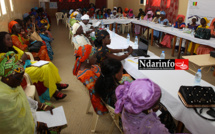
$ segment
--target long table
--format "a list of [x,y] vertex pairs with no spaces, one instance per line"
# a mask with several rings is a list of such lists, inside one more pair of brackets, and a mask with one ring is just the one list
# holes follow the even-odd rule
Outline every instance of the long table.
[[[178,58],[180,58],[181,48],[180,50],[182,43],[182,39],[185,39],[193,42],[192,49],[191,48],[191,53],[192,55],[196,44],[206,45],[211,47],[215,48],[215,38],[211,38],[210,40],[205,40],[196,38],[190,34],[183,33],[183,31],[175,28],[174,27],[173,31],[171,27],[164,27],[159,24],[156,24],[152,22],[148,23],[144,20],[130,19],[104,19],[103,22],[106,26],[107,25],[115,23],[116,25],[116,31],[117,29],[117,24],[126,24],[131,23],[139,25],[153,29],[152,30],[152,35],[153,35],[154,30],[155,30],[170,34],[174,36],[174,40],[172,52],[172,56],[174,56],[175,47],[176,41],[176,37],[181,37],[179,47]],[[93,23],[97,23],[95,22],[100,21],[102,20],[89,20]],[[153,36],[152,36],[151,41],[151,46],[153,43]],[[117,31],[116,32],[117,34]]]
[[[215,122],[208,121],[198,116],[192,108],[187,108],[183,105],[178,96],[178,91],[181,85],[193,86],[194,82],[194,75],[191,74],[185,71],[177,71],[173,70],[169,71],[163,70],[155,71],[157,70],[152,70],[148,71],[144,70],[138,70],[138,59],[135,58],[131,56],[126,59],[122,61],[123,66],[126,71],[133,77],[136,79],[144,78],[148,78],[155,82],[156,83],[161,87],[162,93],[161,103],[164,104],[173,117],[177,120],[183,122],[186,127],[191,133],[196,134],[213,134],[215,129]],[[109,31],[109,32],[111,36],[111,44],[107,47],[114,49],[124,49],[128,47],[128,46],[132,46],[133,48],[137,48],[136,47],[133,42],[127,43],[127,40],[123,37],[116,34],[114,37],[111,31]],[[148,51],[148,55],[150,55],[150,59],[158,59],[160,58],[153,53]],[[201,82],[202,87],[203,86],[211,86],[214,90],[215,88],[215,87],[207,82],[203,80]],[[141,59],[145,59],[145,57],[138,57]],[[207,116],[204,112],[203,113]]]

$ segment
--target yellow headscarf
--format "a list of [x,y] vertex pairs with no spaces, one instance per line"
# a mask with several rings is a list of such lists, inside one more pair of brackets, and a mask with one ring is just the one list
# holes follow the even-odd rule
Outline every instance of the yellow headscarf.
[[206,27],[201,26],[203,25],[198,26],[197,30],[199,28],[204,28],[208,29],[209,28],[208,23],[210,23],[210,20],[207,19],[207,17],[202,17],[205,19],[206,23]]
[[71,19],[76,18],[76,15],[79,13],[76,11],[74,12],[70,15],[70,18],[73,18]]
[[207,17],[204,17],[205,21],[206,19],[206,24],[210,23],[210,19],[209,21]]

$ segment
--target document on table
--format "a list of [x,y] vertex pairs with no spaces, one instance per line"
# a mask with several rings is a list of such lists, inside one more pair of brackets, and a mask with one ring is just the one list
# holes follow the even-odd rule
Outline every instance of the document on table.
[[93,27],[97,27],[102,23],[99,21],[94,24],[93,23]]
[[49,63],[49,61],[48,61],[41,60],[33,64],[32,65],[32,66],[39,67],[40,67]]
[[60,126],[66,125],[67,123],[67,121],[65,115],[64,110],[62,106],[59,107],[54,109],[53,110],[53,115],[51,115],[50,111],[40,111],[36,112],[37,120],[38,122],[42,122],[47,124],[48,128]]

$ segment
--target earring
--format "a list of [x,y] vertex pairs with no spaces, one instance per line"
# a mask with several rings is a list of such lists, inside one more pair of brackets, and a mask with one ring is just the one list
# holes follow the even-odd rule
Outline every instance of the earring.
[[9,78],[6,78],[6,81],[9,81]]

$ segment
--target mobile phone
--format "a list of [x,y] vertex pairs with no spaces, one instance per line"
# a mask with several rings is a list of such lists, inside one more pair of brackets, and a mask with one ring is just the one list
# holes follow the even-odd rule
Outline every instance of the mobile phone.
[[207,114],[210,115],[210,116],[215,118],[215,110],[211,109],[207,111]]

